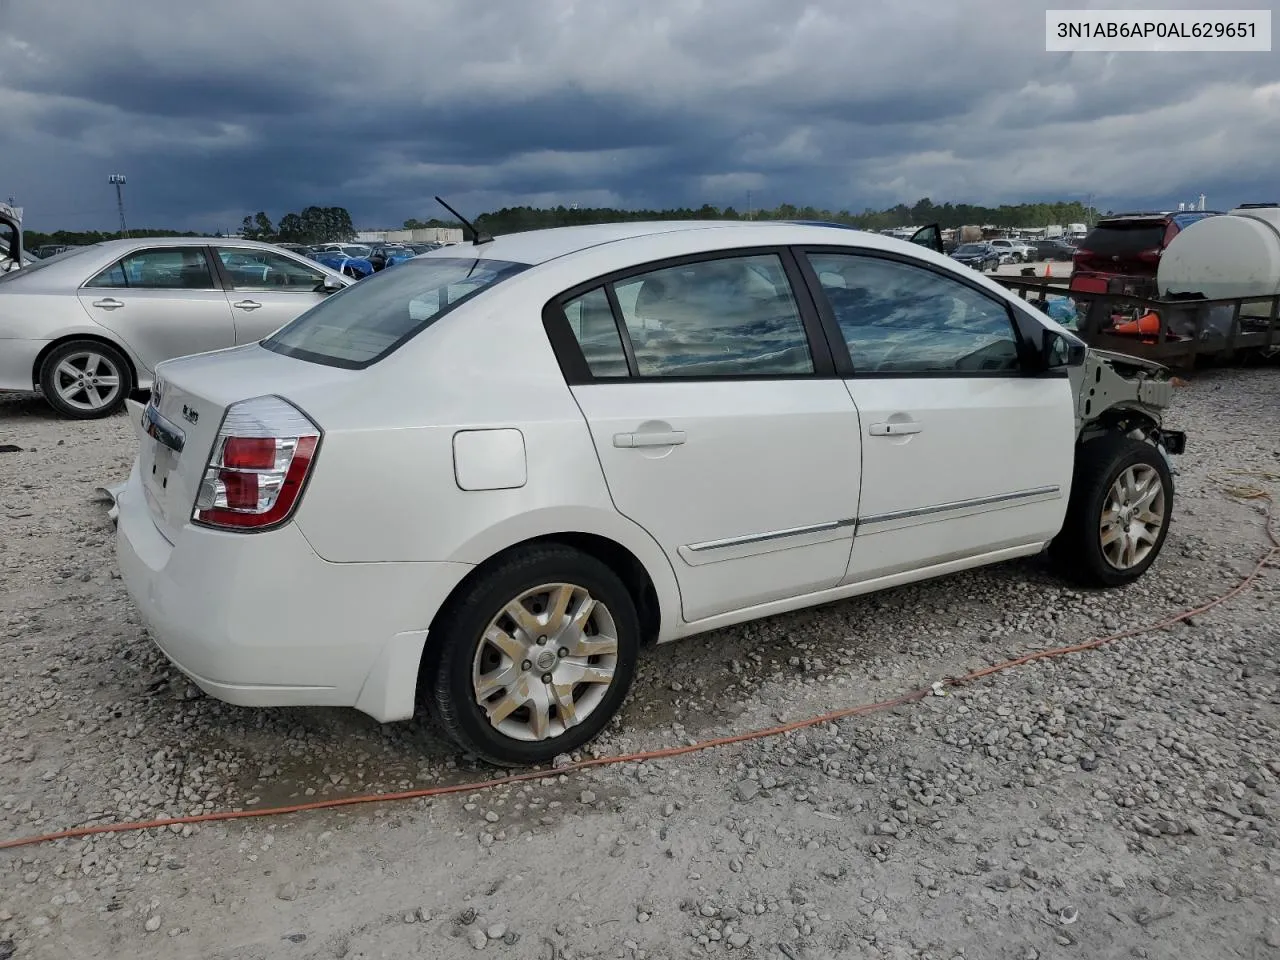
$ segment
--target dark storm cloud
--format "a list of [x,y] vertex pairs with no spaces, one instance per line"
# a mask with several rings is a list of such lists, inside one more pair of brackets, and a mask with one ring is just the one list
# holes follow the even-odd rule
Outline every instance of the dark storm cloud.
[[38,4],[0,3],[0,189],[26,204],[33,226],[110,226],[114,204],[105,175],[127,172],[131,221],[204,229],[232,226],[246,213],[265,208],[272,216],[312,203],[347,205],[361,224],[372,226],[438,213],[430,196],[441,192],[470,211],[515,204],[724,205],[795,203],[857,210],[920,198],[995,203],[1092,195],[1106,206],[1166,205],[1204,191],[1220,206],[1256,197],[1267,186],[1280,137],[1280,68],[1274,55],[1078,55],[1043,52],[1044,6],[993,0],[777,3],[772,0],[656,0],[632,6],[575,0],[494,0],[480,7],[465,0],[363,0],[357,17],[341,0],[225,0],[216,7],[130,0],[126,17],[118,5],[46,0]]

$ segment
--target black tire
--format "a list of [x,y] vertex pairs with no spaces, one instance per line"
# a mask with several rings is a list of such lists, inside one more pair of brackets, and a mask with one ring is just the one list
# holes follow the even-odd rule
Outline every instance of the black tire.
[[[633,678],[640,645],[641,629],[633,598],[619,577],[604,562],[559,544],[518,548],[448,601],[430,632],[419,688],[419,699],[437,725],[460,747],[497,766],[517,766],[547,763],[558,755],[574,751],[594,738],[617,712],[626,697]],[[601,700],[580,723],[544,740],[520,740],[496,729],[475,697],[472,670],[483,633],[504,607],[527,591],[551,583],[569,583],[585,588],[611,614],[618,643],[613,678]]]
[[[1161,552],[1171,522],[1174,491],[1173,478],[1165,459],[1152,444],[1116,432],[1090,440],[1077,448],[1070,501],[1062,530],[1050,545],[1050,556],[1058,570],[1070,580],[1087,587],[1116,587],[1134,582],[1144,574]],[[1109,559],[1103,548],[1101,530],[1102,514],[1112,487],[1123,472],[1136,464],[1155,469],[1163,489],[1162,523],[1151,548],[1143,559],[1128,567],[1118,566]]]
[[[69,419],[84,420],[103,418],[114,414],[122,408],[135,389],[134,377],[129,362],[120,350],[102,341],[90,340],[72,340],[57,346],[47,355],[41,364],[38,375],[41,391],[49,405],[60,415]],[[92,402],[90,393],[83,394],[86,405],[79,405],[64,398],[58,386],[67,379],[58,369],[65,361],[71,360],[73,366],[85,355],[100,356],[102,363],[97,370],[112,369],[117,380],[116,392],[101,406],[88,406]]]

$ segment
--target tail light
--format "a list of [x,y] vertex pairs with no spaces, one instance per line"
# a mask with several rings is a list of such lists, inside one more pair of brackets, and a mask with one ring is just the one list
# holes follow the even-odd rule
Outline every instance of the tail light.
[[1162,254],[1162,249],[1158,247],[1139,252],[1136,256],[1137,260],[1147,263],[1158,263]]
[[287,521],[296,507],[317,453],[322,431],[299,409],[279,397],[269,396],[239,402],[229,407],[215,439],[191,516],[194,523],[222,529],[261,530],[277,526]]

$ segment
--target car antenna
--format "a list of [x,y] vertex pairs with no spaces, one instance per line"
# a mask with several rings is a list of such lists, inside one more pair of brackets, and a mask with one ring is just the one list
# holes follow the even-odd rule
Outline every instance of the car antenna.
[[437,196],[433,198],[439,203],[463,224],[464,228],[470,233],[473,246],[489,242],[492,242],[494,238],[490,234],[479,232],[472,223],[463,217],[440,197]]

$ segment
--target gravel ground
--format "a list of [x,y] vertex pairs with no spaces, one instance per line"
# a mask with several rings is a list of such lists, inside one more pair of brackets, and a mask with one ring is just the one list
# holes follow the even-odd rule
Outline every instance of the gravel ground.
[[[298,958],[455,957],[479,950],[509,958],[832,958],[1280,957],[1278,573],[1269,569],[1250,591],[1192,622],[1082,655],[1046,661],[884,713],[676,759],[610,767],[475,794],[50,843],[0,853],[0,959],[112,957]],[[0,400],[0,441],[23,448],[0,457],[0,838],[82,825],[453,783],[489,775],[417,725],[379,725],[350,710],[240,710],[200,696],[153,651],[114,570],[111,526],[93,488],[123,476],[134,453],[124,417],[84,425],[57,421],[36,400]],[[1266,549],[1260,502],[1230,499],[1221,482],[1280,484],[1230,470],[1280,474],[1280,370],[1201,371],[1180,391],[1172,419],[1189,431],[1171,540],[1150,576],[1122,592],[1082,593],[1061,586],[1038,561],[1019,562],[764,621],[648,652],[625,712],[596,747],[600,754],[670,745],[873,701],[1030,650],[1075,642],[1211,598],[1236,582]]]

